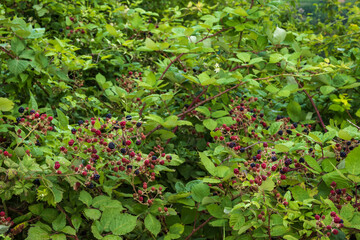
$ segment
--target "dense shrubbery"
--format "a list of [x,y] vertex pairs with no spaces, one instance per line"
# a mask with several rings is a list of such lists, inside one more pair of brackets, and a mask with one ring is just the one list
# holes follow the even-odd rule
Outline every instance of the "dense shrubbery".
[[194,3],[181,1],[145,2],[107,0],[103,1],[35,1],[5,0],[0,5],[1,90],[0,96],[0,194],[2,201],[0,209],[0,234],[5,239],[283,239],[360,239],[360,211],[359,108],[359,1],[343,4],[333,0],[316,6],[315,13],[327,17],[315,19],[297,8],[296,2],[260,0],[256,1],[209,1]]

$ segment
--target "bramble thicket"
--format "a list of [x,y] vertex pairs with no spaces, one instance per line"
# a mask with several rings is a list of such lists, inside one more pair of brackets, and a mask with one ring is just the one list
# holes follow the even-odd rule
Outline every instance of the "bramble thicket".
[[360,239],[360,67],[360,44],[359,39],[360,1],[317,1],[312,8],[300,6],[302,1],[262,0],[153,1],[81,0],[3,0],[0,4],[0,193],[0,239],[53,240],[80,239],[186,239],[243,239]]

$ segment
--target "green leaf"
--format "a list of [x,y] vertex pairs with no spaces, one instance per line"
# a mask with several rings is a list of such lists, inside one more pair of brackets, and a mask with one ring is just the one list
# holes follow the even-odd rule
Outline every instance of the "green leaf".
[[111,232],[116,235],[122,235],[126,234],[130,232],[134,229],[136,225],[137,217],[126,213],[125,213],[117,215],[115,218],[114,218],[111,220],[110,229]]
[[17,55],[19,55],[25,48],[25,44],[18,38],[16,37],[12,39],[11,44],[11,50]]
[[67,117],[66,116],[61,110],[57,109],[56,110],[57,114],[59,123],[60,123],[60,127],[63,129],[68,129],[69,122]]
[[13,109],[14,105],[14,102],[6,98],[4,98],[0,97],[0,111],[11,111],[9,110]]
[[66,225],[66,217],[64,213],[62,212],[61,212],[52,223],[52,226],[55,231],[59,231],[65,227]]
[[203,121],[203,125],[208,129],[211,130],[211,131],[215,129],[217,125],[217,122],[215,120],[211,119],[206,119]]
[[40,227],[31,227],[28,232],[26,240],[49,240],[50,238],[49,233],[47,231]]
[[295,186],[289,189],[290,190],[292,194],[294,199],[297,201],[301,201],[301,202],[305,200],[310,198],[310,197],[306,190],[305,190],[301,187],[298,185],[296,186]]
[[298,122],[301,118],[301,107],[299,103],[295,101],[293,101],[289,103],[287,107],[287,112],[291,119],[292,120],[295,122]]
[[159,48],[156,43],[149,38],[146,38],[145,43],[145,47],[152,50],[156,51],[160,49]]
[[55,234],[51,235],[51,240],[66,240],[67,239],[65,234],[61,233],[59,234]]
[[148,214],[145,219],[144,221],[146,229],[148,229],[152,234],[156,236],[160,233],[161,229],[161,224],[159,220],[154,216],[152,214]]
[[320,88],[320,92],[324,95],[326,95],[330,93],[336,89],[335,87],[329,86],[321,86]]
[[183,225],[179,223],[177,223],[173,224],[170,228],[170,230],[169,228],[171,234],[181,235],[183,233],[184,229],[184,225]]
[[280,152],[287,152],[291,149],[289,147],[284,144],[277,144],[276,146],[275,144],[275,149]]
[[274,32],[272,38],[272,43],[276,45],[277,44],[279,44],[285,40],[286,36],[286,31],[284,29],[277,27]]
[[306,162],[309,166],[310,167],[319,173],[323,172],[322,171],[322,169],[318,163],[315,159],[308,155],[305,155],[304,160],[305,158]]
[[238,8],[234,9],[233,13],[239,16],[244,17],[248,16],[247,12],[241,7],[236,7]]
[[270,135],[272,135],[276,134],[279,130],[281,126],[283,123],[281,122],[273,122],[270,127],[269,130],[268,129]]
[[278,53],[274,53],[270,55],[269,63],[275,63],[280,61],[283,57],[284,56]]
[[223,117],[230,114],[229,113],[229,112],[222,110],[221,111],[217,111],[212,113],[211,116],[214,118],[218,118]]
[[69,226],[65,226],[61,231],[67,234],[72,235],[76,235],[76,230],[73,228]]
[[341,209],[340,216],[345,219],[345,220],[350,222],[354,215],[355,210],[353,206],[350,204],[346,204],[344,205],[343,205]]
[[209,204],[211,205],[207,205],[206,208],[210,214],[216,218],[223,218],[224,216],[224,212],[222,207],[216,204]]
[[289,229],[285,227],[280,225],[275,225],[277,226],[273,226],[271,229],[271,236],[275,236],[274,237],[285,235],[284,234],[289,232]]
[[209,117],[211,113],[210,112],[208,108],[203,106],[200,106],[195,109],[195,110],[203,114],[207,117]]
[[87,191],[83,190],[80,193],[79,200],[81,201],[88,206],[90,206],[92,203],[92,198],[91,196]]
[[201,183],[194,185],[191,190],[191,195],[193,199],[197,202],[201,202],[203,198],[209,195],[210,193],[210,188],[207,184]]
[[17,75],[21,73],[28,67],[29,63],[29,61],[16,59],[10,59],[12,60],[8,60],[8,67],[11,73],[14,73],[12,74]]
[[339,131],[338,134],[339,137],[344,140],[351,140],[352,138],[352,137],[347,131],[342,129],[342,130]]
[[235,55],[241,60],[241,61],[245,63],[249,62],[251,58],[251,54],[246,52],[242,52],[244,53],[239,53]]
[[157,115],[151,114],[145,117],[145,118],[156,122],[162,125],[163,123],[164,125],[164,120],[159,116]]
[[90,218],[92,220],[96,220],[100,218],[101,214],[101,212],[97,209],[85,209],[84,212],[86,217]]
[[263,182],[262,182],[261,186],[259,186],[260,189],[266,191],[272,191],[274,189],[275,185],[272,179],[268,178]]
[[245,222],[245,218],[241,212],[239,211],[237,211],[237,212],[230,215],[230,219],[229,223],[232,228],[237,231],[241,229],[241,228],[244,224]]
[[201,152],[199,153],[201,161],[203,164],[205,168],[211,175],[215,175],[216,172],[214,163],[204,154],[206,153]]
[[360,146],[358,146],[350,152],[347,156],[345,160],[345,167],[348,172],[349,173],[355,175],[360,175],[360,158],[359,160],[360,152]]
[[107,31],[108,32],[113,36],[117,36],[118,34],[116,30],[112,25],[108,24],[107,23],[105,27]]

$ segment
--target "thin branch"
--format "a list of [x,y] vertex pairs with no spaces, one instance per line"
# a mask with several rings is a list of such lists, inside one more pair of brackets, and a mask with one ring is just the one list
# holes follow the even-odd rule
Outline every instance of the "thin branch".
[[[318,118],[322,127],[323,128],[326,133],[327,131],[327,130],[322,118],[318,109],[313,99],[308,92],[304,89],[303,90],[303,92],[306,94],[315,110]],[[299,81],[295,79],[295,80],[298,84],[300,88],[303,88],[303,87]]]
[[[70,226],[75,229],[74,225],[73,225],[71,220],[69,216],[68,216],[63,208],[58,204],[56,205],[58,210],[59,210],[63,213],[64,213],[67,220]],[[76,234],[74,235],[74,239],[79,240]]]
[[[192,102],[189,106],[190,109],[200,98],[203,94],[205,94],[208,88],[208,86],[206,86],[200,94],[194,98]],[[174,134],[177,131],[178,127],[179,126],[176,126],[173,131]],[[166,144],[170,144],[168,143],[170,142],[172,138],[169,138],[166,143]],[[185,115],[184,115],[179,119],[182,120],[185,118]]]
[[9,56],[14,59],[16,59],[19,58],[14,55],[8,50],[1,46],[0,45],[0,50],[1,50],[7,54]]
[[360,127],[353,123],[348,119],[347,120],[348,122],[359,130],[360,130]]
[[185,240],[189,240],[192,235],[194,234],[203,227],[213,218],[215,217],[211,216],[205,221],[205,222],[200,225],[195,229],[193,229],[193,230],[185,239]]
[[252,65],[239,65],[229,70],[231,72],[232,72],[240,68],[249,68],[254,66]]
[[[171,61],[166,68],[160,77],[159,80],[162,80],[165,74],[174,62],[178,61],[182,56],[186,54],[187,53],[182,53],[176,57],[173,61],[169,60]],[[231,28],[226,28],[219,31],[211,35],[207,36],[200,40],[195,43],[196,44],[203,41],[208,38],[210,38],[219,34],[230,29],[233,29],[233,27],[229,27]]]
[[[246,83],[247,82],[242,82],[238,84],[237,84],[232,87],[227,89],[224,91],[217,94],[212,97],[206,99],[202,101],[194,106],[190,108],[190,107],[184,112],[181,113],[176,116],[181,117],[187,114],[197,108],[197,107],[202,105],[232,90],[237,88],[242,85]],[[252,80],[265,80],[281,76],[295,76],[297,75],[287,74],[278,74],[280,75],[275,75],[267,77],[261,78],[256,78]],[[147,137],[154,132],[162,127],[162,125],[160,124],[146,134],[146,138]]]

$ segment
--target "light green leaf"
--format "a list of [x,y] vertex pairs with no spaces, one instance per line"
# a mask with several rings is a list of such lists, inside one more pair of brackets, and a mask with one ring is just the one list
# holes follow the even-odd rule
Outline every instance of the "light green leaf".
[[286,36],[286,31],[284,29],[277,27],[274,32],[272,38],[273,45],[274,44],[279,44],[285,40]]
[[280,127],[283,123],[281,122],[273,122],[270,127],[269,130],[268,129],[270,135],[274,135],[275,134],[279,131]]
[[119,35],[118,34],[116,30],[112,25],[108,24],[107,23],[105,27],[106,29],[111,35],[115,36]]
[[215,120],[211,119],[206,119],[203,121],[203,125],[208,129],[211,130],[211,131],[215,129],[217,125],[217,122]]
[[149,213],[146,217],[144,221],[146,229],[148,229],[153,235],[157,236],[161,230],[161,224],[159,220],[156,217]]
[[349,173],[355,175],[360,175],[360,157],[359,159],[360,153],[360,146],[358,146],[350,152],[347,156],[345,160],[345,167],[348,172]]
[[295,101],[293,101],[289,103],[287,107],[287,112],[292,120],[295,122],[298,122],[301,118],[301,107],[299,103]]
[[211,175],[215,175],[216,172],[214,163],[204,154],[206,153],[201,152],[199,153],[201,161],[206,169]]
[[274,53],[270,55],[269,63],[276,63],[280,61],[283,57],[284,56],[278,53]]
[[101,212],[97,209],[85,209],[84,212],[86,217],[90,218],[92,220],[96,220],[100,218],[101,214]]
[[207,184],[201,183],[194,185],[191,190],[191,195],[194,200],[198,202],[201,202],[203,198],[209,195],[210,193],[210,188]]
[[83,190],[80,193],[79,200],[81,201],[88,206],[90,206],[92,202],[92,198],[90,194],[87,191]]
[[309,155],[305,155],[304,160],[305,158],[306,163],[313,169],[319,173],[323,172],[322,171],[322,170],[320,166],[316,160],[310,156]]
[[111,220],[110,229],[111,232],[116,235],[124,235],[130,232],[134,229],[136,225],[137,217],[126,213],[125,213],[117,215],[115,218],[114,218]]
[[65,214],[61,212],[57,217],[52,223],[52,226],[55,231],[59,231],[65,227],[66,225],[66,218]]
[[69,124],[69,121],[67,117],[61,110],[57,109],[56,110],[57,114],[59,123],[60,123],[60,127],[63,129],[67,129]]
[[245,221],[245,217],[243,215],[240,211],[237,211],[237,212],[230,215],[230,219],[229,223],[232,228],[237,231],[237,230],[241,230],[239,229],[244,225]]
[[245,63],[249,62],[251,58],[251,54],[246,52],[242,52],[244,53],[239,53],[235,55],[241,60],[241,61]]
[[17,75],[23,72],[28,66],[29,65],[29,61],[16,59],[12,59],[8,60],[8,67],[11,73],[14,73],[12,74]]
[[4,98],[0,97],[0,111],[11,111],[9,110],[13,109],[14,105],[14,102],[6,98]]

